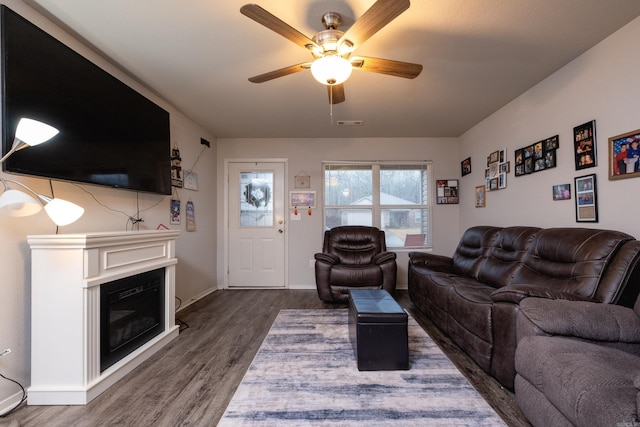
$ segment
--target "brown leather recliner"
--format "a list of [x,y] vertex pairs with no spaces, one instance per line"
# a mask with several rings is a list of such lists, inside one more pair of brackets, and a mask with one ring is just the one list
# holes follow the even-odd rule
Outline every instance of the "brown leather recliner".
[[315,273],[317,290],[320,299],[326,302],[348,302],[348,292],[349,288],[372,289],[384,289],[393,294],[396,287],[396,280],[397,266],[395,253],[386,251],[385,233],[376,227],[358,226],[339,226],[325,232],[322,253],[315,253]]

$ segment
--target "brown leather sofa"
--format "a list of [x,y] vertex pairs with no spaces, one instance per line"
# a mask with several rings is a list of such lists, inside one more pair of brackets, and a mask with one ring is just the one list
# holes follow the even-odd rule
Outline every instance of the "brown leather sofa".
[[317,290],[320,299],[326,302],[348,302],[348,292],[349,288],[368,289],[384,289],[393,294],[396,287],[397,266],[395,253],[386,251],[385,232],[375,227],[359,226],[341,226],[325,231],[322,253],[315,253],[315,273]]
[[481,367],[508,388],[513,389],[515,374],[514,359],[517,341],[516,332],[516,318],[520,301],[531,296],[544,298],[633,305],[638,294],[640,279],[640,242],[622,232],[581,228],[553,228],[476,226],[465,231],[452,257],[416,252],[410,252],[408,286],[409,294],[415,307],[424,313]]
[[617,305],[578,301],[552,300],[537,298],[527,298],[520,303],[521,309],[517,316],[517,327],[518,343],[515,359],[516,372],[515,387],[516,401],[533,426],[639,426],[640,420],[640,298],[633,309]]

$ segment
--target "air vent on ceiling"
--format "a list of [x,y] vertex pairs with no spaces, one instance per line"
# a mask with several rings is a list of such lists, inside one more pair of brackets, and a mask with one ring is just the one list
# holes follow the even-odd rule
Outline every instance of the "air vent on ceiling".
[[363,121],[361,120],[341,120],[337,121],[337,124],[343,126],[358,126],[363,124]]

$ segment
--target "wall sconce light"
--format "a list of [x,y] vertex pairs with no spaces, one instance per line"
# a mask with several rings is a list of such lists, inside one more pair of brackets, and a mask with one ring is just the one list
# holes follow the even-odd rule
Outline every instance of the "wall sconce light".
[[[48,215],[56,225],[61,226],[67,225],[73,223],[82,216],[84,212],[83,208],[71,202],[57,198],[51,198],[38,193],[20,182],[6,179],[0,178],[0,182],[4,185],[5,190],[0,196],[0,214],[9,216],[18,217],[30,216],[39,212],[43,205]],[[8,182],[19,186],[36,196],[38,201],[24,192],[9,188]]]
[[60,132],[57,129],[47,124],[28,118],[21,118],[18,124],[12,147],[0,160],[0,164],[10,157],[15,152],[29,146],[34,146],[48,141]]
[[[5,190],[0,195],[0,214],[15,217],[29,216],[38,213],[44,205],[46,212],[56,225],[63,226],[74,222],[82,216],[84,212],[83,208],[71,202],[57,198],[52,198],[39,194],[25,185],[17,181],[0,178]],[[0,160],[0,165],[15,152],[29,146],[34,146],[48,141],[60,132],[57,129],[47,124],[32,119],[22,118],[18,124],[13,144],[10,150]],[[21,187],[36,196],[38,201],[25,192],[9,188],[8,183],[12,183]]]

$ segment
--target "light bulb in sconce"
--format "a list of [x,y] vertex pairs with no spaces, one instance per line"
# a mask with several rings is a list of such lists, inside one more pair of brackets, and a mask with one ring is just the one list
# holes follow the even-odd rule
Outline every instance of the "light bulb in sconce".
[[[38,213],[43,205],[48,215],[56,225],[62,226],[70,224],[74,222],[82,216],[84,212],[83,208],[71,202],[57,198],[52,198],[39,194],[25,185],[17,181],[0,178],[0,182],[4,185],[5,190],[0,196],[0,214],[15,217],[22,217],[32,215]],[[8,182],[19,186],[36,196],[38,201],[29,195],[21,191],[8,188]]]
[[10,150],[0,159],[1,164],[15,152],[29,146],[35,146],[51,140],[56,135],[60,132],[57,129],[45,123],[35,120],[27,118],[21,118],[17,126],[13,144]]
[[79,219],[84,213],[84,208],[81,207],[71,202],[61,199],[56,198],[52,199],[46,196],[41,195],[37,196],[45,203],[45,210],[54,223],[59,226],[64,226],[72,223]]
[[0,214],[13,217],[23,217],[33,215],[39,212],[42,208],[41,204],[37,202],[34,198],[21,191],[12,189],[6,189],[0,196]]

